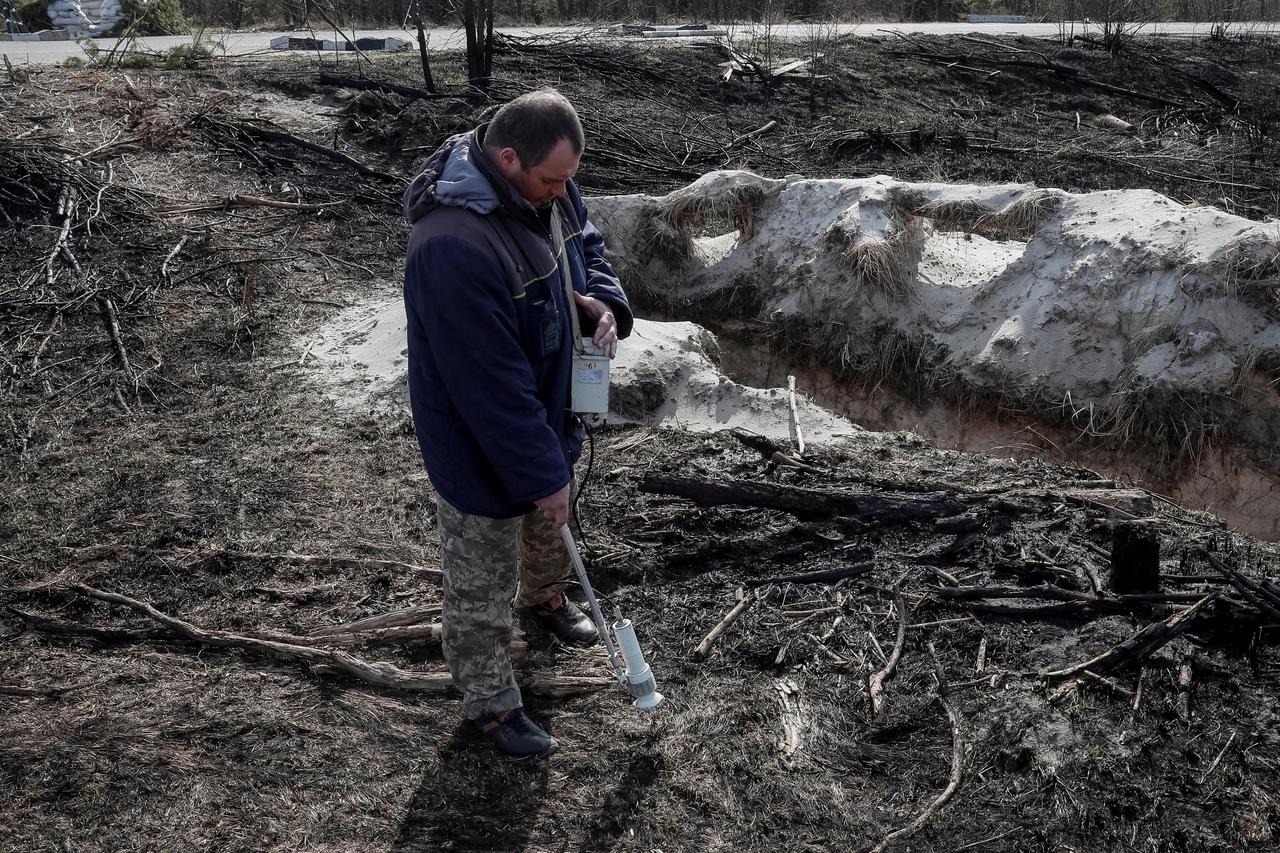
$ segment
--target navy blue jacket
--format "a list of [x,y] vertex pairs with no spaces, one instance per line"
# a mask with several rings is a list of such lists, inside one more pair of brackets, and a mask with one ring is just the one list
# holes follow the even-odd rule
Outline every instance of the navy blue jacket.
[[576,186],[570,181],[565,198],[536,211],[483,153],[483,128],[451,139],[431,157],[404,195],[405,216],[414,224],[407,251],[404,294],[408,326],[409,387],[416,432],[429,477],[440,496],[462,512],[496,518],[511,518],[532,510],[534,501],[555,493],[568,483],[584,439],[580,420],[570,412],[571,328],[568,310],[578,311],[584,336],[592,333],[594,323],[569,302],[552,247],[549,215],[561,216],[574,290],[608,302],[617,320],[620,339],[630,334],[633,318],[626,296],[603,254],[603,236],[588,222],[586,207]]

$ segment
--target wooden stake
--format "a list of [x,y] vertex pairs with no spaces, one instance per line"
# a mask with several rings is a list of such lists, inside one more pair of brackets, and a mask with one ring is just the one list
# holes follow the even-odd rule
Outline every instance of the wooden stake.
[[1190,718],[1190,703],[1193,672],[1191,657],[1183,660],[1178,669],[1178,680],[1179,694],[1177,708],[1179,717],[1185,720]]
[[795,392],[795,377],[792,375],[788,375],[789,402],[792,424],[794,429],[796,442],[799,454],[803,457],[805,450],[805,445],[800,422],[798,415]]

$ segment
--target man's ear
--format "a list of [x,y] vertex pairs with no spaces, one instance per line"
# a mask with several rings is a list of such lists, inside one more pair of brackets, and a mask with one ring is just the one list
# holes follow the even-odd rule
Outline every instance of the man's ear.
[[498,153],[497,160],[503,171],[508,174],[520,171],[521,167],[518,152],[512,147],[507,147],[502,149]]

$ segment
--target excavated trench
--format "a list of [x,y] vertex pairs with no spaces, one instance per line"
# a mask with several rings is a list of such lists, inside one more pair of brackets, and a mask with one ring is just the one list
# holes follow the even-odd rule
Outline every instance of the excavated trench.
[[865,429],[879,432],[912,431],[940,448],[1018,459],[1042,458],[1150,491],[1184,507],[1212,512],[1231,526],[1262,539],[1280,540],[1280,474],[1257,459],[1256,453],[1237,445],[1199,447],[1190,458],[1171,462],[1165,453],[1140,446],[1110,447],[1076,429],[1048,423],[1031,415],[1002,412],[993,404],[962,406],[940,399],[930,400],[870,377],[839,376],[830,368],[747,335],[744,329],[710,324],[717,333],[720,368],[733,380],[748,386],[770,389],[787,388],[788,376],[795,376],[797,389],[818,405],[844,417]]

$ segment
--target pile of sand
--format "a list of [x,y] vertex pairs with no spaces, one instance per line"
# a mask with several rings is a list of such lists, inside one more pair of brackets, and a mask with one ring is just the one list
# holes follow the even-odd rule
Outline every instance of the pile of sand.
[[854,180],[772,180],[742,171],[723,171],[661,197],[635,195],[595,199],[590,210],[634,299],[688,319],[751,321],[813,351],[830,366],[855,372],[911,373],[924,384],[996,400],[1096,431],[1185,435],[1185,431],[1165,429],[1167,419],[1199,420],[1200,428],[1223,418],[1222,401],[1242,402],[1246,389],[1252,418],[1246,438],[1256,445],[1280,440],[1280,401],[1270,383],[1280,369],[1280,326],[1274,321],[1280,278],[1280,224],[1255,222],[1211,208],[1189,208],[1150,191],[1132,190],[1076,194],[1021,185],[981,186],[903,183],[884,176]]
[[[631,195],[591,200],[591,218],[604,231],[611,258],[636,303],[691,320],[750,322],[844,372],[902,374],[956,397],[989,398],[1102,435],[1147,435],[1173,442],[1226,426],[1252,447],[1270,446],[1280,439],[1280,399],[1270,381],[1280,372],[1280,326],[1274,319],[1280,278],[1280,225],[1243,219],[1212,208],[1188,208],[1149,190],[1073,194],[1021,185],[977,186],[902,183],[884,176],[855,180],[766,179],[743,171],[714,172],[666,196]],[[695,324],[640,321],[613,368],[611,420],[706,430],[738,426],[780,438],[794,435],[786,391],[743,387],[720,372],[714,335]],[[405,401],[405,324],[400,300],[395,298],[345,311],[307,343],[345,403],[363,405],[371,398]],[[800,399],[797,404],[806,439],[819,440],[857,430],[849,421]]]
[[[672,426],[697,431],[740,428],[779,439],[795,438],[788,391],[780,389],[755,389],[733,382],[716,367],[717,344],[714,335],[696,324],[684,322],[655,322],[637,318],[631,337],[621,343],[610,373],[610,423]],[[397,299],[348,310],[338,316],[305,343],[320,373],[331,385],[335,401],[342,405],[391,409],[407,408],[406,321],[402,301]],[[858,431],[851,423],[796,395],[797,414],[805,442],[819,442]]]

